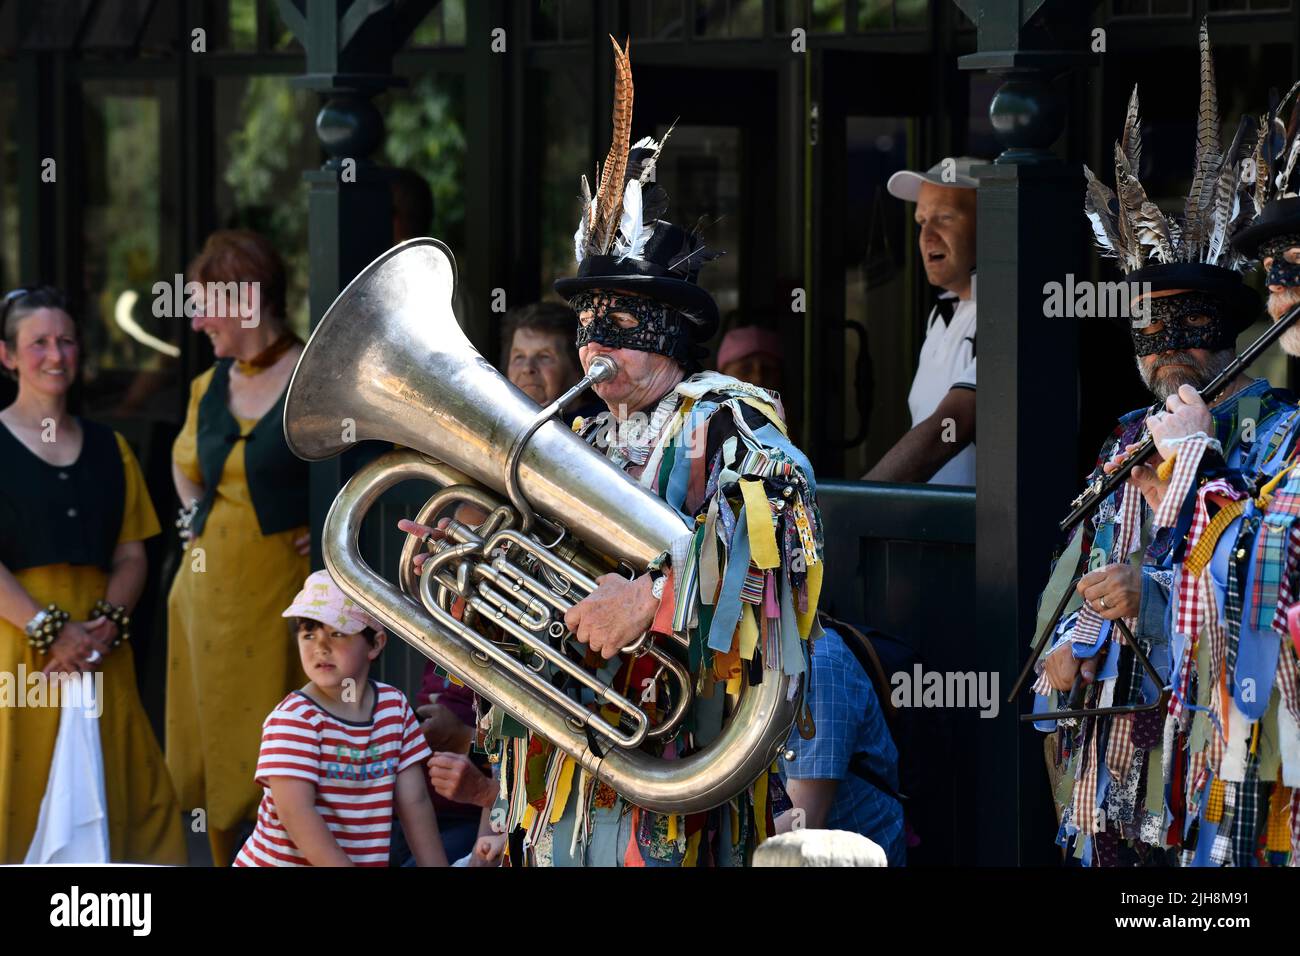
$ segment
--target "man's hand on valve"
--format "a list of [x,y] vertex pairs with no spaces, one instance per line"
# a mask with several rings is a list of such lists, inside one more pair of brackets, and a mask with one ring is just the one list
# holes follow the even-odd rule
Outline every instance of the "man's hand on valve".
[[598,588],[566,612],[565,623],[579,641],[586,644],[605,659],[609,659],[642,635],[653,623],[659,602],[652,594],[653,581],[648,573],[631,580],[612,572],[597,578]]
[[[436,527],[427,526],[408,519],[400,519],[397,526],[399,530],[423,539],[438,541],[445,537],[445,529],[451,520],[444,516],[437,521]],[[488,514],[473,504],[462,504],[455,510],[455,520],[471,528],[476,527],[486,520]],[[421,574],[424,562],[432,555],[427,549],[420,549],[413,557],[414,573]]]

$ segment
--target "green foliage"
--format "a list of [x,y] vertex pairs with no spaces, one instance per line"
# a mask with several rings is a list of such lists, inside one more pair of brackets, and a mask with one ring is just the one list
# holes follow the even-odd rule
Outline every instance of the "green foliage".
[[301,334],[307,332],[309,263],[307,236],[307,188],[300,175],[303,140],[308,134],[308,118],[313,114],[311,94],[293,89],[286,78],[278,76],[249,76],[239,110],[245,124],[230,134],[225,145],[227,160],[222,174],[233,195],[236,211],[233,221],[222,225],[237,225],[262,231],[282,255],[289,273],[288,305],[290,325]]
[[257,19],[256,0],[229,0],[229,32],[231,48],[238,50],[255,50],[257,45]]
[[409,168],[422,176],[430,185],[435,204],[434,231],[455,249],[462,245],[465,214],[464,187],[466,148],[463,81],[458,77],[428,74],[414,81],[409,91],[391,95],[385,110],[386,137],[383,148],[383,160],[392,166]]

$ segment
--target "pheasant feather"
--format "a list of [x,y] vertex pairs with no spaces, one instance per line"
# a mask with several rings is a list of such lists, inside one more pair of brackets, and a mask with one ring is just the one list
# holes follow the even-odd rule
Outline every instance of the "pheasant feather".
[[615,56],[615,84],[613,114],[613,136],[611,146],[605,162],[595,200],[597,209],[593,231],[597,255],[608,252],[620,219],[624,192],[624,181],[629,151],[634,95],[630,57],[630,38],[622,50],[611,35]]
[[1139,106],[1138,87],[1135,83],[1129,100],[1121,140],[1121,146],[1134,176],[1140,175],[1141,152],[1141,130],[1139,116]]
[[1210,45],[1207,22],[1203,18],[1200,30],[1200,96],[1197,126],[1197,143],[1194,176],[1184,209],[1184,238],[1195,257],[1208,235],[1208,217],[1215,170],[1220,162],[1221,148],[1219,137],[1219,116],[1212,50]]
[[1245,153],[1253,131],[1253,122],[1249,116],[1242,116],[1232,141],[1220,164],[1220,168],[1211,193],[1211,203],[1208,226],[1207,251],[1204,261],[1210,264],[1219,264],[1219,257],[1227,251],[1228,228],[1239,206],[1239,195]]

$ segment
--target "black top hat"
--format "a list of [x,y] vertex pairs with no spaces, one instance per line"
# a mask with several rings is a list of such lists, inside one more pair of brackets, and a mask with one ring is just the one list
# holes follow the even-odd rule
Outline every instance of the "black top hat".
[[[1157,292],[1174,289],[1191,289],[1211,294],[1223,302],[1222,317],[1232,323],[1238,334],[1256,321],[1261,309],[1261,298],[1255,290],[1245,284],[1240,274],[1233,269],[1201,263],[1175,263],[1147,266],[1128,273],[1123,281],[1132,286],[1131,296],[1140,295],[1142,283],[1150,283],[1150,291]],[[1131,319],[1122,319],[1127,328]]]
[[596,290],[642,294],[671,307],[687,320],[687,331],[696,344],[713,336],[720,322],[719,312],[713,297],[698,285],[698,274],[704,263],[720,255],[705,248],[698,225],[690,231],[664,220],[668,207],[667,193],[655,182],[656,162],[673,129],[657,142],[651,136],[630,143],[633,95],[631,66],[627,46],[621,49],[611,36],[615,60],[614,123],[613,138],[594,195],[585,175],[582,179],[582,213],[574,238],[578,267],[577,277],[557,279],[553,288],[566,300],[585,291]]
[[697,341],[707,340],[715,333],[720,320],[718,307],[712,296],[697,284],[698,271],[703,263],[718,254],[706,249],[697,233],[661,220],[646,225],[653,230],[639,258],[610,255],[587,255],[580,263],[577,277],[558,279],[554,284],[555,291],[567,300],[582,291],[603,290],[642,294],[671,306],[691,321],[691,337]]
[[1230,241],[1234,251],[1250,259],[1256,259],[1261,246],[1274,237],[1289,233],[1300,233],[1300,196],[1270,200],[1251,224],[1234,235]]

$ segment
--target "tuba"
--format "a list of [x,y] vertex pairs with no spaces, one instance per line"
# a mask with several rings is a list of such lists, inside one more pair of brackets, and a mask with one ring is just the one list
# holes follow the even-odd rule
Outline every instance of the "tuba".
[[[326,567],[341,589],[390,630],[524,726],[545,738],[634,805],[662,813],[694,813],[725,803],[757,779],[782,749],[798,706],[798,688],[781,670],[765,669],[762,682],[728,698],[730,713],[718,736],[684,757],[666,761],[641,748],[676,734],[696,688],[686,665],[687,641],[679,635],[661,643],[646,634],[620,653],[651,658],[654,680],[624,693],[583,663],[584,650],[564,624],[564,612],[596,588],[595,577],[613,570],[635,575],[692,529],[680,513],[641,487],[553,417],[560,407],[591,384],[615,373],[614,363],[598,359],[581,382],[544,411],[492,367],[461,332],[451,308],[456,276],[452,252],[438,240],[414,238],[377,258],[347,286],[320,321],[297,364],[285,398],[284,427],[289,449],[309,462],[334,457],[359,440],[373,439],[402,445],[360,469],[339,492],[324,522],[322,548]],[[395,584],[377,573],[359,554],[359,532],[367,512],[387,490],[406,480],[428,481],[438,488],[415,517],[423,525],[448,515],[442,540],[406,539]],[[421,545],[432,551],[419,576],[412,572],[412,558]]]

